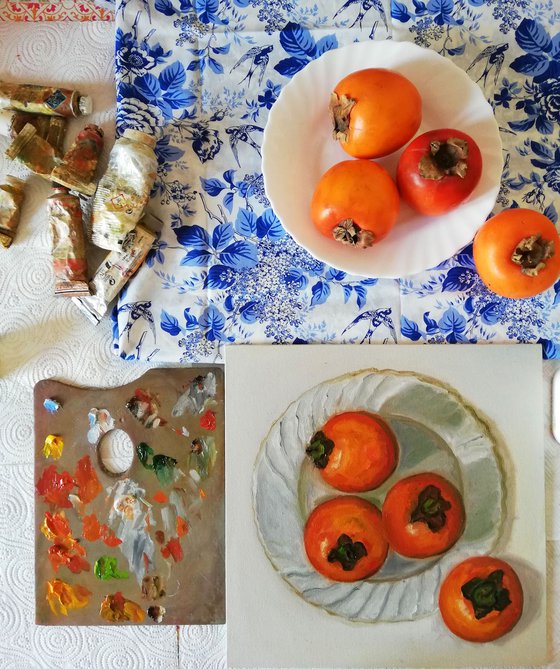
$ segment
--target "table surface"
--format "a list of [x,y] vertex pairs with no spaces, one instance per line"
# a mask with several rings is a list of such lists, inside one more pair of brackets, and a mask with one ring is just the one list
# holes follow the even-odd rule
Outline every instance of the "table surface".
[[[136,667],[207,669],[225,666],[225,628],[217,626],[165,627],[147,626],[116,628],[41,627],[34,625],[33,481],[33,429],[32,394],[34,383],[43,378],[54,377],[77,385],[114,386],[131,381],[149,368],[146,364],[124,361],[112,353],[113,335],[108,319],[96,327],[88,323],[67,299],[53,299],[47,231],[44,218],[44,202],[49,190],[47,183],[34,176],[29,181],[21,228],[13,247],[0,255],[0,411],[0,462],[4,465],[0,471],[0,580],[1,586],[0,667],[123,668]],[[83,24],[0,24],[0,39],[3,55],[3,72],[15,80],[38,82],[48,79],[75,86],[94,97],[97,108],[91,121],[101,124],[110,138],[114,130],[113,46],[115,27],[106,22]],[[543,409],[546,456],[548,579],[550,634],[550,667],[560,667],[560,448],[550,434],[550,378],[560,364],[551,361],[544,363],[545,405]],[[4,157],[0,159],[0,174],[15,173]],[[7,141],[0,137],[1,152]],[[76,120],[69,136],[80,124]]]

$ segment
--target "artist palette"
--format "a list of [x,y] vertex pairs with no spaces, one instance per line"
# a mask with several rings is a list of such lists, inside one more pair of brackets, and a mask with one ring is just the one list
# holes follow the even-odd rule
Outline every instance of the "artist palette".
[[222,367],[209,366],[184,369],[153,369],[131,384],[113,389],[76,388],[53,380],[40,381],[35,388],[35,445],[36,623],[49,625],[164,624],[207,624],[224,622],[224,384]]

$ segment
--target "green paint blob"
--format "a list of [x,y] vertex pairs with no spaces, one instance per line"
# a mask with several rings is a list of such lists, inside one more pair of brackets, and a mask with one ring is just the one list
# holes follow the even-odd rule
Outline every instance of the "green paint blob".
[[108,580],[113,578],[118,579],[124,579],[129,577],[129,573],[125,571],[120,572],[117,568],[117,560],[115,557],[107,556],[102,556],[95,562],[94,569],[94,573],[96,577],[102,580]]
[[[146,442],[142,442],[136,447],[136,451],[142,465],[146,469],[155,471],[158,480],[162,486],[168,486],[172,484],[174,477],[174,469],[177,464],[177,460],[169,456],[162,454],[154,454],[153,450]],[[147,462],[152,455],[152,463]]]

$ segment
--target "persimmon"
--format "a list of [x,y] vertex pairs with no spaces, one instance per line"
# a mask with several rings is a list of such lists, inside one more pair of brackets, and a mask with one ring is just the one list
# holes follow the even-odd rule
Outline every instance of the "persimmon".
[[349,492],[361,492],[373,489],[381,485],[395,470],[398,460],[398,446],[395,435],[387,423],[379,416],[365,412],[345,412],[331,417],[312,438],[306,452],[318,468],[325,482],[342,491]]
[[423,215],[441,215],[455,208],[473,192],[480,179],[482,171],[482,156],[476,142],[467,134],[458,130],[445,128],[427,132],[415,138],[405,149],[399,159],[396,178],[399,192],[405,201],[414,209]]
[[381,513],[375,505],[361,498],[349,495],[335,498],[322,503],[313,510],[306,523],[304,531],[304,544],[307,555],[314,568],[323,575],[335,581],[351,582],[367,578],[379,570],[385,561],[388,551],[388,545],[382,531]]
[[501,296],[511,298],[526,298],[539,294],[553,285],[560,275],[560,238],[554,224],[545,216],[538,212],[523,208],[513,208],[501,212],[485,222],[475,236],[473,247],[474,262],[481,279],[489,289]]
[[501,637],[510,631],[520,619],[523,609],[523,590],[519,579],[513,568],[505,561],[489,556],[470,557],[452,569],[446,577],[441,587],[439,595],[439,608],[444,622],[451,632],[465,640],[475,642],[483,642],[492,641]]
[[368,68],[351,73],[342,79],[336,86],[331,96],[330,109],[333,122],[333,136],[340,142],[340,146],[350,155],[357,158],[375,158],[387,155],[397,150],[412,138],[420,126],[422,115],[422,103],[420,94],[414,85],[405,77],[397,72],[381,68]]
[[399,195],[395,184],[386,170],[376,163],[366,160],[349,160],[335,164],[321,178],[314,192],[311,204],[311,217],[314,224],[321,234],[345,244],[366,248],[381,240],[388,234],[395,224],[399,209]]
[[399,480],[388,492],[382,505],[382,515],[384,531],[391,548],[401,555],[412,558],[423,558],[441,554],[450,548],[459,538],[463,532],[465,521],[465,512],[460,492],[445,478],[432,472],[425,472]]

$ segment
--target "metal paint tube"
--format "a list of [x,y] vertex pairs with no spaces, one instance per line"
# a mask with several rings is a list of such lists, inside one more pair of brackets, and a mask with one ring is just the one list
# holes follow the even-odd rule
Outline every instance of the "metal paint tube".
[[61,157],[63,152],[63,142],[66,131],[67,121],[64,117],[50,117],[43,115],[11,110],[0,110],[0,135],[15,139],[19,133],[27,123],[31,124],[36,130],[38,135],[42,138],[47,140],[55,150],[56,155]]
[[0,245],[7,249],[10,246],[14,238],[19,224],[20,216],[20,211],[24,198],[24,190],[25,182],[18,178],[11,176],[5,176],[5,183],[0,185]]
[[102,248],[119,251],[128,232],[133,229],[144,213],[157,172],[157,158],[154,151],[155,137],[142,132],[129,129],[125,131],[123,137],[117,139],[110,154],[107,170],[99,182],[92,206],[92,242]]
[[0,108],[11,109],[53,116],[75,117],[89,114],[93,111],[91,97],[82,95],[77,91],[61,88],[28,84],[19,84],[0,81]]
[[85,296],[90,294],[87,281],[87,263],[85,251],[85,242],[79,198],[71,193],[65,188],[56,186],[47,201],[48,220],[52,238],[52,253],[55,278],[55,295],[70,297]]
[[61,160],[55,156],[55,149],[44,139],[39,136],[35,128],[30,124],[26,124],[25,126],[6,150],[5,155],[12,160],[17,160],[22,163],[30,170],[46,179],[50,180],[51,173],[54,168]]
[[103,130],[99,126],[91,124],[86,126],[77,136],[69,150],[65,153],[62,164],[55,167],[51,174],[51,180],[70,189],[90,196],[95,193],[96,185],[92,180],[103,146]]
[[91,297],[75,298],[76,304],[89,320],[96,324],[100,322],[107,311],[110,304],[141,265],[157,236],[139,223],[136,228],[128,233],[120,251],[112,251],[100,265],[90,283]]

